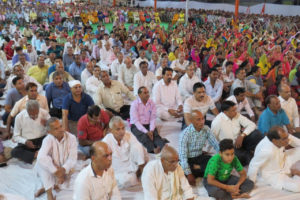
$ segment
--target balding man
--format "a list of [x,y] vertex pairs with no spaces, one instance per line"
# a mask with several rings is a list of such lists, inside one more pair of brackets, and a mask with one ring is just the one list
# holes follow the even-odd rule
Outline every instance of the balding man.
[[175,149],[167,145],[163,149],[161,153],[161,158],[152,161],[148,163],[144,169],[141,179],[144,193],[144,200],[155,200],[159,199],[161,200],[172,199],[176,199],[193,200],[195,196],[191,187],[188,182],[180,165],[178,165],[179,159],[178,155]]
[[63,128],[61,123],[58,118],[52,117],[46,122],[46,127],[48,134],[43,141],[42,146],[38,154],[37,158],[37,162],[35,166],[36,171],[41,179],[43,184],[43,188],[36,193],[36,197],[37,197],[46,191],[48,200],[52,200],[54,199],[52,191],[55,188],[59,188],[59,184],[60,185],[70,180],[70,176],[75,165],[77,160],[77,144],[76,137],[70,133],[66,132]]
[[204,148],[208,140],[209,143],[215,150],[217,153],[219,150],[219,146],[217,141],[214,135],[211,131],[208,126],[204,125],[205,121],[203,114],[200,111],[196,110],[191,112],[191,123],[181,134],[179,142],[180,146],[179,149],[180,163],[184,171],[185,175],[187,175],[188,180],[191,185],[195,185],[195,177],[203,177],[205,170],[207,164],[211,156],[201,150]]
[[111,58],[114,54],[112,49],[111,46],[110,42],[107,42],[103,45],[105,46],[101,48],[100,53],[100,58],[104,65],[109,66],[112,64]]
[[285,112],[289,119],[291,126],[295,128],[295,127],[299,127],[299,118],[298,107],[296,102],[294,98],[291,97],[291,89],[288,85],[284,84],[281,84],[278,89],[279,93],[279,97],[278,97],[282,108]]
[[[293,166],[296,162],[300,160],[299,156],[300,152],[300,140],[292,135],[287,133],[283,128],[278,126],[273,126],[268,132],[264,138],[257,146],[255,150],[254,156],[250,163],[248,171],[248,175],[250,179],[255,182],[259,173],[263,180],[263,181],[277,189],[282,189],[287,190],[293,192],[300,192],[300,170]],[[295,148],[288,150],[284,149],[289,145]]]
[[112,158],[112,152],[109,146],[105,142],[98,141],[92,145],[90,153],[92,162],[79,173],[75,181],[74,190],[73,200],[99,200],[97,199],[106,200],[121,200],[121,196],[119,190],[117,186],[117,181],[116,181],[113,168],[111,168]]
[[125,130],[125,124],[121,117],[115,116],[110,120],[109,127],[112,133],[109,133],[104,137],[102,141],[108,144],[110,148],[111,148],[113,152],[112,157],[112,167],[115,172],[117,181],[120,188],[129,187],[137,184],[138,183],[137,179],[141,174],[144,166],[146,162],[145,150],[141,144],[137,140],[133,134]]
[[136,67],[132,64],[132,61],[130,57],[126,57],[124,61],[125,65],[121,66],[121,67],[119,71],[118,77],[118,81],[119,81],[125,85],[130,91],[133,91],[134,80],[134,76],[138,71]]

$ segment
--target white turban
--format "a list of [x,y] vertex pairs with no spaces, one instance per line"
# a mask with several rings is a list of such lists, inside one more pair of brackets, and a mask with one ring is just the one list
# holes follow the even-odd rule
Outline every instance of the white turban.
[[70,88],[74,87],[74,86],[79,84],[80,86],[81,84],[81,82],[77,80],[71,80],[73,81],[69,81],[68,83],[70,87]]

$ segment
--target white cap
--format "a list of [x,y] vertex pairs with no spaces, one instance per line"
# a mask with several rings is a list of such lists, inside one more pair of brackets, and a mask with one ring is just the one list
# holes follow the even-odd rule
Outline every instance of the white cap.
[[74,87],[74,86],[79,84],[80,86],[81,84],[81,82],[77,80],[71,80],[73,81],[69,81],[68,83],[70,87],[70,88]]

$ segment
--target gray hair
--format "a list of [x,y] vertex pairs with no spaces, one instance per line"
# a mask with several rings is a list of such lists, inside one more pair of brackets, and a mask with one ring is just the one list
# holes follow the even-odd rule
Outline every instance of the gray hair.
[[122,118],[118,116],[113,116],[115,117],[112,117],[109,123],[109,128],[112,129],[113,129],[114,125],[119,122],[122,122],[124,125],[123,119]]
[[54,121],[55,122],[60,120],[56,117],[52,117],[48,119],[46,123],[46,128],[47,132],[51,130],[51,125]]
[[32,110],[30,111],[34,110],[38,110],[40,107],[39,102],[36,100],[28,100],[26,104],[26,109],[27,111]]

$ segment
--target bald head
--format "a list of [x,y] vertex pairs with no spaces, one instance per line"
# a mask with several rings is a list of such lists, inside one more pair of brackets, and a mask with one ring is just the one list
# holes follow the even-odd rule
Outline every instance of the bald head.
[[200,131],[204,126],[205,120],[203,114],[199,111],[197,110],[193,110],[191,114],[191,121],[195,129],[195,130]]
[[178,155],[177,151],[172,147],[168,145],[165,145],[161,152],[161,158],[163,159],[167,159],[175,156]]
[[106,143],[101,141],[97,141],[96,143],[95,141],[91,147],[90,154],[92,162],[93,169],[95,169],[98,171],[106,170],[107,169],[111,166],[112,158],[112,152],[110,148]]
[[279,94],[284,100],[288,100],[291,96],[291,89],[289,85],[285,84],[280,84],[279,88],[278,89]]

